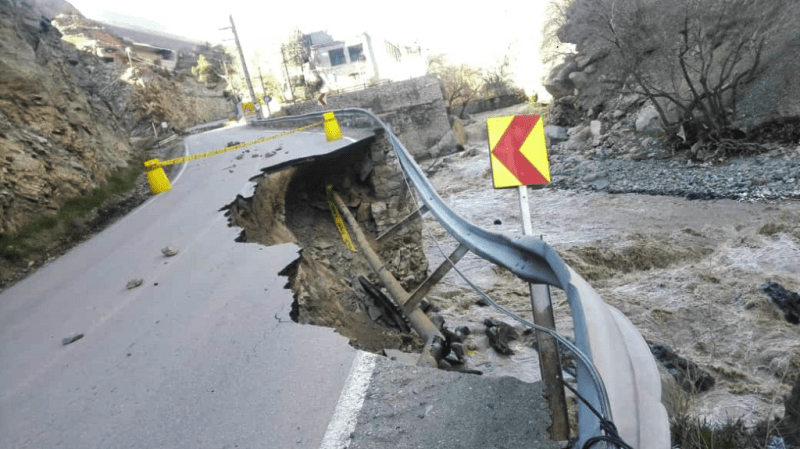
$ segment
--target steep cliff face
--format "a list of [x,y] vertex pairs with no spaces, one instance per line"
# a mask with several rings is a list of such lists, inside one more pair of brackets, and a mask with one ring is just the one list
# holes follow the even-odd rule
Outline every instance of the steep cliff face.
[[75,49],[61,41],[60,34],[54,27],[45,33],[40,27],[38,14],[30,6],[6,0],[0,0],[0,233],[13,232],[35,215],[44,211],[56,211],[65,198],[87,193],[103,181],[110,170],[125,165],[133,151],[128,141],[128,134],[113,111],[113,106],[102,101],[102,96],[92,99],[78,85],[69,66],[79,66],[81,57]]

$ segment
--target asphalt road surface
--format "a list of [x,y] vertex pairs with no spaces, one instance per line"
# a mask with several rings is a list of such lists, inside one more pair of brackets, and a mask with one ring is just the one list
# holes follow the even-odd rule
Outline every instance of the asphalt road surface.
[[[243,160],[234,159],[242,150],[187,163],[176,175],[171,191],[158,195],[109,228],[0,294],[0,448],[262,448],[319,447],[357,352],[330,329],[290,323],[291,294],[276,273],[295,258],[298,247],[288,244],[268,248],[233,242],[241,230],[229,227],[220,209],[238,194],[251,195],[254,185],[247,180],[263,167],[312,154],[323,154],[351,143],[352,138],[328,143],[321,132],[305,132],[250,147]],[[222,148],[231,140],[248,141],[278,132],[237,126],[187,137],[189,154]],[[179,255],[167,258],[159,251],[168,244],[179,248]],[[251,157],[276,148],[280,142],[283,150],[269,159]],[[60,340],[76,332],[86,336],[64,347]],[[128,290],[125,283],[134,278],[144,278],[142,286]]]

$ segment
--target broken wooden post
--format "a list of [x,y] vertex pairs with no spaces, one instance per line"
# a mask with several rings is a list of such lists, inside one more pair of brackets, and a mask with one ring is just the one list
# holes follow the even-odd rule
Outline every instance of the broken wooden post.
[[[360,226],[350,212],[346,205],[336,193],[332,192],[333,198],[338,208],[350,227],[355,238],[357,246],[390,294],[401,308],[408,302],[409,295],[395,278],[387,269],[375,252],[370,246]],[[428,341],[434,337],[441,338],[444,342],[444,338],[439,330],[422,310],[417,308],[410,312],[406,311],[406,315],[411,325],[424,341]]]

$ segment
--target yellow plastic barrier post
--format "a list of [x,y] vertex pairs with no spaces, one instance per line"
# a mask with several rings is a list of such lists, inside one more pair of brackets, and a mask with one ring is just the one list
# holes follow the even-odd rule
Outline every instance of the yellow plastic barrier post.
[[342,135],[340,128],[336,119],[333,112],[325,112],[324,115],[324,127],[327,140],[329,142],[341,139]]
[[159,194],[171,190],[171,184],[157,158],[144,162],[147,172],[147,176],[151,191],[154,194]]

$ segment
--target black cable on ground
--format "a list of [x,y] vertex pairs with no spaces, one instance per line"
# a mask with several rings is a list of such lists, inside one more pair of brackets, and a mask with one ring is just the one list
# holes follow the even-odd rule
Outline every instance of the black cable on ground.
[[606,434],[593,437],[587,440],[582,447],[582,449],[588,449],[598,442],[603,441],[613,444],[622,449],[634,449],[629,445],[620,437],[615,425],[611,421],[604,419],[598,411],[581,395],[571,386],[566,382],[562,380],[563,385],[576,395],[599,419],[601,428]]

